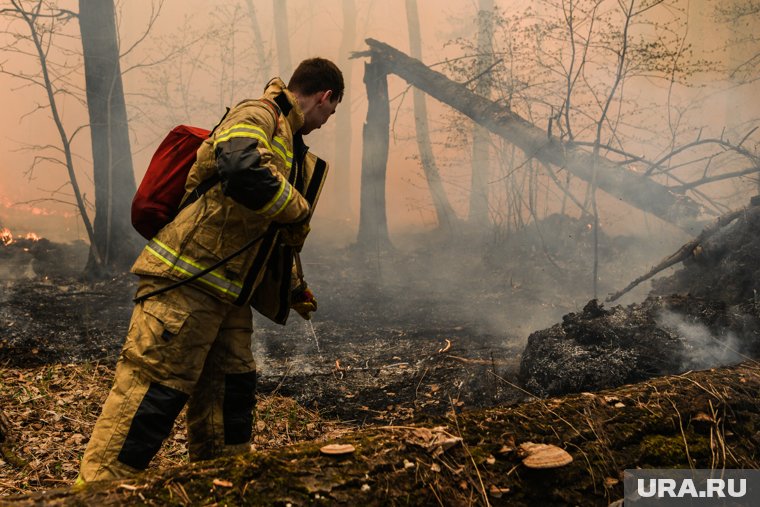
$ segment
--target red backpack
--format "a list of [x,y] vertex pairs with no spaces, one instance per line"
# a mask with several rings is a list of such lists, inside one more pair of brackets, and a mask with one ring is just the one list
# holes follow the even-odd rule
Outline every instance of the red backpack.
[[196,159],[196,153],[202,143],[210,134],[210,130],[184,125],[173,128],[155,151],[147,170],[133,199],[131,210],[131,218],[134,228],[146,239],[152,239],[160,229],[174,218],[179,210],[181,200],[185,193],[185,184],[189,171]]
[[[203,141],[209,137],[213,131],[191,126],[181,125],[172,129],[157,149],[134,197],[131,208],[131,218],[134,228],[144,237],[150,240],[167,224],[172,221],[180,210],[180,204],[184,195],[187,176],[196,159],[197,152]],[[219,176],[215,175],[199,184],[182,204],[187,206],[196,200],[219,181]],[[260,99],[272,112],[276,125],[280,112],[279,107],[273,102],[267,99]],[[229,111],[228,110],[214,129],[220,125]]]

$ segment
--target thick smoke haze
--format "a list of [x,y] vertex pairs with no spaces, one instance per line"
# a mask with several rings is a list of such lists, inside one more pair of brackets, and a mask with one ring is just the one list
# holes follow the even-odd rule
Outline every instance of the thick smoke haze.
[[[130,115],[135,172],[138,183],[151,155],[164,133],[176,123],[212,126],[226,106],[258,94],[269,77],[281,74],[271,2],[236,1],[221,4],[196,1],[166,1],[150,28],[152,1],[118,3],[125,87]],[[0,132],[0,148],[3,154],[0,200],[5,221],[20,221],[21,227],[45,227],[49,219],[24,221],[25,216],[59,216],[65,226],[44,232],[59,240],[81,238],[85,235],[71,207],[60,204],[70,192],[52,193],[65,183],[65,171],[58,164],[41,162],[29,173],[35,152],[25,148],[58,143],[48,111],[35,109],[46,100],[43,90],[5,74],[0,78],[3,116]],[[409,52],[405,2],[290,1],[286,3],[292,64],[318,54],[342,62],[341,37],[348,22],[356,34],[351,50],[365,50],[364,38],[372,37]],[[678,129],[677,122],[692,121],[695,129],[705,128],[704,137],[720,135],[721,131],[741,133],[759,116],[751,85],[740,85],[724,72],[699,72],[689,77],[691,88],[644,79],[627,82],[626,97],[642,105],[642,113],[628,121],[639,121],[644,131],[656,117],[644,115],[644,107],[669,95],[673,110],[658,119]],[[391,75],[390,92],[393,121],[389,163],[388,210],[392,233],[430,228],[436,225],[431,201],[417,157],[411,99],[406,83]],[[345,232],[343,241],[351,241],[356,228],[361,151],[361,129],[366,113],[366,93],[362,82],[364,58],[350,60],[344,70],[351,85],[350,102],[340,105],[337,115],[350,115],[351,135],[350,152],[348,167],[334,167],[318,218]],[[717,1],[669,2],[673,5],[653,8],[648,23],[666,23],[679,16],[684,22],[680,33],[695,60],[722,60],[726,68],[748,56],[746,46],[723,49],[747,27],[715,22]],[[463,41],[476,39],[477,1],[420,1],[419,5],[423,60],[431,65],[474,53]],[[428,97],[431,136],[443,169],[444,185],[458,214],[467,217],[470,155],[466,135],[472,124]],[[562,11],[560,2],[494,2],[504,19],[552,16]],[[647,218],[624,207],[605,205],[602,224],[626,231],[647,226]],[[76,20],[59,27],[61,34],[50,54],[51,60],[77,60],[65,50],[78,51]],[[85,194],[91,197],[89,138],[84,131],[74,139],[76,162]],[[336,158],[336,120],[308,138],[313,150],[334,162]],[[86,111],[73,97],[59,96],[65,122],[70,132],[86,123]],[[3,70],[30,74],[39,66],[33,57],[9,54],[3,56]],[[263,47],[260,55],[251,49],[255,39],[250,7],[254,11]],[[545,128],[546,105],[534,104],[538,127]],[[504,50],[504,32],[496,28],[494,51]],[[348,180],[348,194],[336,195],[337,177]],[[73,87],[83,87],[81,72],[68,78]],[[345,4],[353,4],[353,19],[343,20]],[[599,15],[608,15],[617,3],[602,4]],[[24,26],[6,21],[7,31],[20,31]],[[77,2],[61,1],[58,6],[77,10]],[[539,63],[524,60],[513,63],[526,68]],[[499,171],[493,168],[489,181],[499,181]],[[636,28],[643,37],[650,28],[642,25]],[[724,195],[737,191],[733,187],[719,193]],[[682,118],[675,118],[675,111],[684,111]]]
[[[640,11],[627,26],[619,2],[418,0],[422,61],[460,83],[489,78],[491,98],[547,132],[547,137],[593,145],[602,110],[600,144],[624,148],[625,154],[603,153],[620,163],[634,157],[662,161],[656,181],[669,186],[685,185],[711,171],[722,173],[747,169],[747,158],[716,155],[716,145],[695,146],[688,154],[667,158],[669,151],[702,139],[714,139],[741,146],[756,157],[759,135],[752,131],[760,117],[755,67],[757,15],[730,20],[730,7],[744,2],[695,1],[635,2]],[[228,106],[259,94],[270,77],[280,75],[287,81],[292,66],[304,58],[321,55],[341,64],[349,89],[333,120],[306,139],[313,151],[333,163],[315,219],[310,247],[346,246],[355,240],[358,227],[363,125],[366,119],[367,99],[363,80],[366,56],[348,60],[349,52],[366,50],[365,38],[379,40],[410,54],[407,1],[334,0],[286,1],[289,59],[277,42],[276,24],[286,21],[270,2],[247,0],[224,2],[139,0],[117,2],[117,16],[135,176],[138,184],[154,150],[168,130],[178,124],[213,127]],[[40,68],[33,54],[10,51],[16,33],[26,33],[24,24],[5,16],[2,26],[0,132],[0,225],[22,234],[31,231],[60,242],[87,238],[73,206],[64,168],[57,160],[59,141],[47,107],[44,90],[24,79]],[[580,218],[579,204],[591,209],[588,183],[568,176],[563,168],[546,169],[492,133],[487,139],[490,162],[482,169],[488,190],[488,227],[473,244],[473,254],[489,256],[482,246],[510,237],[535,249],[527,254],[551,260],[588,231],[569,231],[564,238],[533,234],[525,227],[560,212]],[[401,248],[415,248],[414,236],[438,227],[433,201],[419,160],[412,94],[406,82],[390,74],[391,128],[386,195],[390,237]],[[445,192],[458,220],[466,224],[471,203],[473,121],[430,97],[426,98],[431,141]],[[94,199],[91,161],[78,26],[75,19],[58,25],[48,59],[72,70],[60,73],[58,84],[69,92],[56,95],[69,137],[73,134],[74,163],[87,202]],[[606,234],[631,236],[631,257],[624,260],[631,278],[688,239],[686,233],[603,192],[597,192],[600,230]],[[717,181],[689,194],[704,206],[706,220],[730,208],[742,205],[758,190],[755,173],[743,177]],[[480,18],[492,21],[492,67],[481,73],[474,70],[478,54],[478,8],[495,9]],[[625,29],[630,43],[623,79],[616,83],[615,42]],[[551,267],[544,276],[528,277],[516,270],[512,289],[552,282]],[[378,276],[391,282],[408,274],[385,267]],[[573,18],[576,38],[569,44],[565,22]],[[61,0],[55,5],[76,11],[79,3]],[[573,85],[572,100],[564,101],[561,93]],[[458,261],[454,260],[443,269],[453,271]]]

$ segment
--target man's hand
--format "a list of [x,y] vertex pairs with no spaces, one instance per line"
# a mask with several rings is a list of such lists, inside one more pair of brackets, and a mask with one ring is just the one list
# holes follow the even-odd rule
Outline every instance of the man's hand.
[[293,291],[291,299],[291,309],[295,310],[304,320],[311,320],[311,313],[317,311],[317,301],[312,291],[306,287],[302,289],[297,289]]
[[310,231],[310,227],[307,221],[297,223],[284,225],[280,230],[280,240],[284,245],[292,247],[298,252],[300,252],[302,248],[306,238]]

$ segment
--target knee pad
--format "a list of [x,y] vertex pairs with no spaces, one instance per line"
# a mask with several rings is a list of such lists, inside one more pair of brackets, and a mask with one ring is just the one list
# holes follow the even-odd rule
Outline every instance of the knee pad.
[[119,462],[140,470],[144,470],[160,448],[163,441],[169,436],[175,420],[181,411],[189,396],[181,391],[153,382],[144,396],[131,422],[125,441],[117,458]]

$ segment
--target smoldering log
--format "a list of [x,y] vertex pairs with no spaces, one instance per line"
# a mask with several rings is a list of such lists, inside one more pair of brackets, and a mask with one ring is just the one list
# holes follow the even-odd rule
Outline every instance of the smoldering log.
[[[760,408],[755,397],[760,385],[760,366],[745,364],[739,366],[667,377],[608,391],[541,400],[537,399],[511,407],[459,413],[446,419],[409,426],[374,427],[348,432],[331,443],[351,444],[356,451],[335,457],[319,452],[326,442],[302,444],[259,453],[192,464],[113,483],[95,483],[80,491],[51,491],[21,498],[7,498],[16,506],[57,505],[207,504],[252,505],[325,503],[437,505],[444,498],[447,505],[606,505],[623,496],[623,470],[627,468],[758,468],[756,448],[760,443]],[[529,442],[550,444],[565,449],[574,460],[560,468],[530,469],[524,463],[520,445]]]
[[[592,180],[594,162],[592,154],[574,145],[553,138],[549,139],[545,131],[538,128],[506,107],[473,93],[464,85],[453,81],[442,74],[430,69],[421,62],[386,44],[370,38],[365,41],[371,49],[355,56],[371,56],[373,62],[383,62],[389,73],[395,74],[440,101],[454,108],[494,133],[508,140],[528,155],[542,162],[566,169],[574,175],[588,182]],[[601,158],[596,161],[597,172],[595,181],[600,189],[645,212],[650,213],[687,231],[693,233],[701,229],[703,224],[698,218],[700,206],[687,196],[673,193],[666,187],[649,178],[623,167],[611,160]]]

